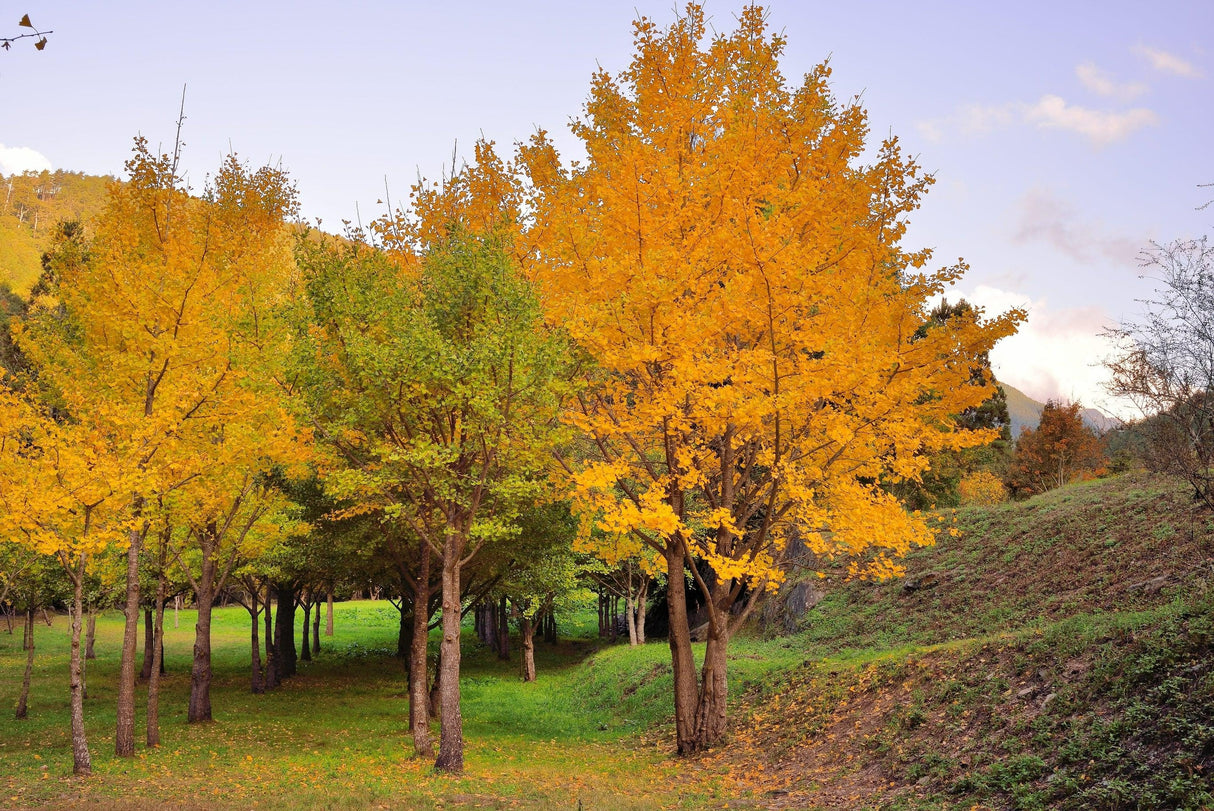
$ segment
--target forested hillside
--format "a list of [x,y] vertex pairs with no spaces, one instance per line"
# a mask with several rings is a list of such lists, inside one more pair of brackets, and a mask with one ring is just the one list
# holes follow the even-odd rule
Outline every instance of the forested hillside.
[[40,256],[49,247],[56,224],[66,220],[79,220],[87,224],[104,206],[109,185],[114,178],[60,170],[0,176],[0,284],[8,284],[16,293],[26,293],[41,271]]

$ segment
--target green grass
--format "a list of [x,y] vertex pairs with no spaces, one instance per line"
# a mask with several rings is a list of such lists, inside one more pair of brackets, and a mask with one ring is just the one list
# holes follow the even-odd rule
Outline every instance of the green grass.
[[[399,615],[387,602],[338,603],[335,637],[322,637],[322,653],[277,690],[257,697],[248,692],[248,615],[241,607],[216,610],[212,630],[214,651],[213,724],[186,724],[193,612],[166,615],[166,667],[161,708],[162,746],[123,760],[111,755],[121,615],[110,612],[98,622],[97,659],[89,663],[86,721],[95,774],[88,780],[72,779],[67,714],[67,623],[63,616],[36,629],[37,653],[29,720],[12,720],[23,664],[19,626],[14,635],[0,634],[0,807],[58,806],[125,807],[160,803],[189,808],[412,808],[467,807],[596,808],[721,807],[712,783],[689,787],[666,750],[638,735],[669,710],[669,695],[652,694],[652,705],[619,707],[588,685],[579,664],[595,647],[589,640],[537,645],[538,682],[523,684],[516,662],[504,662],[466,637],[462,690],[467,774],[460,778],[433,775],[430,764],[411,757],[403,665],[393,657]],[[664,643],[628,652],[640,660],[669,658]]]
[[337,604],[337,635],[281,689],[260,697],[248,693],[248,618],[241,608],[215,612],[215,724],[185,724],[193,614],[184,612],[176,629],[169,614],[162,747],[123,761],[111,755],[120,616],[102,620],[86,712],[96,775],[87,782],[71,779],[67,729],[66,621],[38,627],[39,655],[29,721],[11,720],[23,662],[18,635],[0,637],[0,807],[138,807],[163,803],[182,808],[618,808],[825,807],[912,809],[971,808],[1199,808],[1213,805],[1214,723],[1214,524],[1175,483],[1148,477],[1126,476],[1059,489],[1024,503],[959,511],[961,536],[911,554],[907,576],[932,584],[909,592],[900,583],[847,582],[841,568],[828,569],[828,593],[793,637],[767,638],[748,630],[729,644],[731,737],[704,757],[674,759],[670,655],[664,639],[636,648],[595,640],[593,613],[564,624],[561,645],[537,644],[539,682],[522,684],[517,660],[504,662],[466,635],[462,686],[467,775],[457,779],[432,774],[430,764],[410,757],[403,665],[394,656],[399,614],[384,601]]

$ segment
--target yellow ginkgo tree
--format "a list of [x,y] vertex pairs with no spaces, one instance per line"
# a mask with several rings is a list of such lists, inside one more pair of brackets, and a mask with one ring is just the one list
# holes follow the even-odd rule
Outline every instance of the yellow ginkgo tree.
[[[542,132],[519,152],[530,182],[527,270],[537,282],[551,322],[561,325],[594,362],[586,390],[568,420],[588,437],[586,457],[569,460],[571,489],[588,539],[610,539],[612,557],[627,557],[621,538],[662,555],[667,573],[678,751],[693,752],[720,740],[726,730],[726,652],[730,638],[750,614],[761,594],[780,583],[792,527],[819,558],[847,557],[855,575],[887,577],[898,573],[897,556],[934,538],[924,517],[905,511],[881,483],[920,476],[931,452],[989,442],[988,432],[957,431],[952,416],[990,396],[990,387],[967,385],[974,359],[1016,328],[1019,312],[983,320],[979,312],[916,337],[936,296],[962,274],[964,265],[929,271],[930,251],[903,248],[907,219],[932,181],[890,138],[866,152],[867,121],[859,104],[836,102],[828,88],[829,67],[819,66],[791,88],[777,68],[785,40],[768,32],[762,8],[745,8],[733,33],[709,35],[703,9],[693,4],[666,30],[643,17],[635,24],[635,58],[621,74],[596,73],[584,113],[572,128],[586,150],[586,160],[566,168]],[[686,573],[706,597],[707,647],[697,680],[683,588]]]
[[124,539],[127,514],[116,495],[123,491],[122,470],[113,454],[114,442],[104,427],[81,421],[58,421],[0,383],[0,535],[58,560],[72,584],[70,668],[70,712],[74,773],[82,776],[91,774],[91,760],[84,728],[83,705],[84,690],[81,639],[85,579],[92,559],[108,546]]
[[[271,359],[283,355],[282,333],[273,328],[273,312],[290,293],[293,272],[292,239],[284,223],[296,212],[295,189],[283,171],[271,167],[251,168],[229,155],[201,195],[192,194],[177,173],[178,155],[155,155],[140,137],[127,164],[128,181],[112,184],[107,205],[95,224],[87,250],[52,250],[48,258],[53,284],[31,307],[29,320],[16,331],[17,344],[35,367],[41,395],[70,419],[105,427],[124,475],[125,490],[116,496],[128,510],[126,620],[119,676],[115,752],[125,757],[134,753],[134,701],[136,634],[139,600],[138,564],[153,505],[184,487],[227,487],[213,478],[215,467],[239,458],[238,479],[274,455],[266,450],[291,431],[285,410],[276,402]],[[238,484],[222,498],[233,499],[242,486]],[[208,516],[196,516],[205,527]]]

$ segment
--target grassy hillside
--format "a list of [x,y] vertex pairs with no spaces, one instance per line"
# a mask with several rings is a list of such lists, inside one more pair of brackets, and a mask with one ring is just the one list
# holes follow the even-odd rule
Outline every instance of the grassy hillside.
[[[842,583],[809,615],[804,630],[787,640],[748,640],[734,648],[735,720],[731,744],[698,760],[689,775],[727,777],[734,790],[769,808],[1203,808],[1214,802],[1214,590],[1214,520],[1194,507],[1184,489],[1161,479],[1128,476],[1074,485],[1022,503],[959,512],[962,535],[912,555],[906,580],[884,584]],[[619,678],[621,696],[649,688],[622,671],[602,676],[605,684]]]

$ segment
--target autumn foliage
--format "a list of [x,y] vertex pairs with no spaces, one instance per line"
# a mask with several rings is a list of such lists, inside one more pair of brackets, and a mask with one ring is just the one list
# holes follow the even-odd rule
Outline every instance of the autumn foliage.
[[1017,440],[1015,454],[1007,479],[1008,488],[1016,497],[1025,497],[1047,491],[1077,480],[1093,477],[1103,470],[1106,461],[1100,441],[1083,423],[1080,413],[1082,407],[1078,402],[1067,405],[1051,400],[1044,407],[1039,425],[1036,429],[1024,428]]
[[[704,10],[693,3],[668,29],[639,18],[632,63],[619,74],[595,73],[583,116],[571,126],[587,157],[567,165],[542,129],[507,162],[483,139],[472,163],[438,183],[418,181],[409,211],[391,213],[346,243],[291,241],[283,223],[296,213],[294,188],[280,171],[227,160],[201,197],[181,188],[173,155],[154,156],[139,139],[126,184],[115,184],[88,251],[59,254],[56,288],[40,297],[18,343],[36,368],[41,411],[13,396],[13,412],[66,415],[105,486],[106,528],[128,549],[127,633],[116,750],[131,755],[134,632],[140,550],[153,524],[165,527],[163,546],[193,586],[200,616],[189,719],[210,719],[208,610],[235,565],[273,545],[291,522],[266,472],[288,477],[310,464],[336,507],[321,520],[365,519],[394,540],[394,566],[414,603],[412,719],[416,752],[430,752],[426,646],[430,596],[442,595],[440,771],[463,768],[459,681],[461,611],[467,598],[465,573],[491,552],[504,568],[531,566],[530,575],[497,573],[524,612],[549,605],[577,567],[566,535],[527,550],[518,538],[538,503],[567,498],[579,525],[576,552],[598,556],[600,583],[625,572],[635,639],[652,578],[667,580],[678,750],[688,754],[718,743],[727,732],[727,648],[760,600],[783,581],[792,538],[805,545],[811,569],[842,559],[853,577],[887,578],[901,574],[900,556],[935,539],[929,519],[895,497],[896,485],[920,482],[935,458],[991,442],[999,431],[965,420],[995,393],[989,375],[975,373],[996,341],[1014,332],[1022,312],[987,315],[968,304],[934,319],[931,307],[965,271],[964,263],[934,268],[931,251],[904,246],[905,230],[933,180],[891,137],[871,144],[864,109],[833,97],[825,63],[791,84],[778,68],[785,46],[757,6],[743,9],[735,31],[710,35]],[[707,644],[698,674],[691,627],[702,623]],[[54,516],[64,503],[50,497],[22,514]],[[316,428],[327,450],[313,458],[302,421]],[[704,595],[703,614],[692,616],[683,583]],[[55,551],[79,549],[60,539],[88,534],[76,527],[56,532]]]
[[719,740],[725,729],[725,646],[764,591],[780,583],[789,527],[797,527],[814,555],[850,558],[854,574],[886,578],[900,571],[894,558],[933,539],[923,518],[909,513],[878,482],[918,478],[934,452],[990,442],[993,432],[957,430],[952,417],[990,397],[991,385],[969,385],[971,361],[1014,330],[1017,312],[986,321],[970,310],[913,341],[933,298],[962,275],[964,265],[929,271],[930,251],[905,249],[900,238],[931,181],[891,137],[877,146],[871,164],[862,159],[868,133],[864,110],[831,97],[825,64],[790,88],[777,67],[785,41],[767,31],[763,10],[746,8],[735,32],[710,37],[702,8],[693,5],[667,30],[642,17],[636,24],[632,66],[617,75],[595,74],[585,116],[572,126],[589,157],[566,169],[542,135],[521,151],[534,190],[534,272],[552,321],[566,329],[596,365],[569,422],[591,439],[586,456],[571,461],[571,491],[587,537],[611,539],[600,551],[616,558],[648,546],[665,559],[671,584],[690,576],[708,599],[708,650],[697,686],[683,608],[671,605],[679,749],[690,752]]

